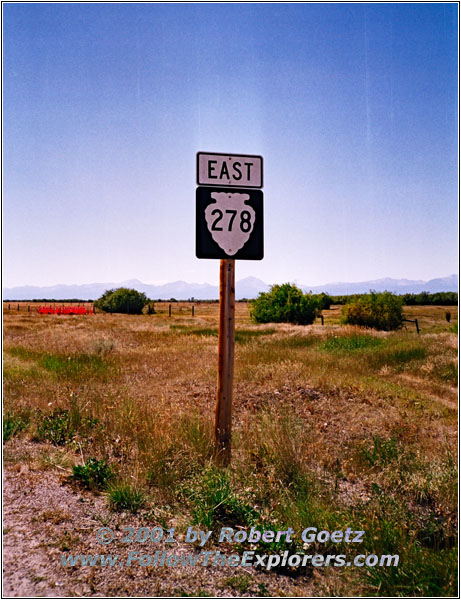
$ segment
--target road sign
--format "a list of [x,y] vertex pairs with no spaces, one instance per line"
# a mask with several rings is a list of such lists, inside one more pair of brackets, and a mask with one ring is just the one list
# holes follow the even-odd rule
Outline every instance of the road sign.
[[261,190],[219,188],[209,187],[198,187],[196,193],[196,258],[225,259],[262,260],[264,254],[263,239],[263,194]]
[[263,160],[262,156],[252,155],[234,155],[219,153],[215,153],[197,152],[197,184],[200,185],[225,187],[226,186],[234,187],[263,188]]
[[196,191],[196,258],[220,259],[220,306],[218,348],[218,380],[215,415],[215,460],[218,465],[225,466],[229,465],[231,454],[231,425],[234,363],[235,306],[235,259],[261,260],[264,254],[263,239],[263,192],[259,188],[263,188],[263,160],[261,156],[197,152],[197,182],[199,186]]

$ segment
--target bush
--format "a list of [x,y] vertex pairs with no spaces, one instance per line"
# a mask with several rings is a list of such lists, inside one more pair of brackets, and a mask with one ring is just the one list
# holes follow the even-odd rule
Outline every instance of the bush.
[[141,314],[144,306],[148,303],[148,299],[145,294],[134,289],[124,288],[116,288],[118,289],[108,290],[95,302],[95,307],[107,312],[112,313]]
[[403,300],[401,297],[394,295],[388,292],[377,293],[373,291],[367,295],[363,295],[355,299],[351,300],[343,306],[342,313],[342,323],[347,324],[356,325],[374,328],[380,330],[390,331],[401,327],[403,318],[402,310]]
[[77,465],[73,466],[73,478],[87,488],[92,490],[105,489],[112,478],[113,474],[111,467],[107,464],[105,460],[98,460],[94,458],[89,458],[84,465]]
[[318,303],[318,306],[320,310],[329,310],[331,306],[333,303],[333,298],[329,295],[323,292],[321,294],[317,294],[312,296],[313,298],[317,299]]
[[296,324],[305,325],[312,324],[318,312],[319,306],[318,300],[311,295],[305,294],[298,288],[294,285],[287,283],[280,285],[272,285],[269,292],[259,294],[258,298],[252,301],[251,315],[254,321],[258,323],[279,322],[288,322]]

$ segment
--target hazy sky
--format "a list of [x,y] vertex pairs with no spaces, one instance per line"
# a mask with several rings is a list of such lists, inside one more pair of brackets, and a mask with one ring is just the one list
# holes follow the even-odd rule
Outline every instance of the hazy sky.
[[458,271],[457,73],[457,4],[212,4],[115,4],[3,3],[4,130],[3,213],[3,285],[105,282],[137,278],[149,283],[176,280],[217,283],[220,261],[195,259],[195,168],[197,151],[261,154],[264,160],[265,258],[261,261],[237,261],[236,279],[254,275],[269,283],[291,281],[314,285],[335,281],[356,281],[386,277],[429,279]]

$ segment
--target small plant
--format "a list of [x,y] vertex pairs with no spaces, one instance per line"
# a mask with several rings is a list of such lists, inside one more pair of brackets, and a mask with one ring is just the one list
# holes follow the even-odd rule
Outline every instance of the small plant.
[[122,510],[128,510],[135,514],[138,510],[144,506],[146,500],[144,492],[138,488],[127,483],[122,482],[118,482],[109,487],[109,502],[114,509],[119,511]]
[[258,583],[258,592],[257,596],[260,597],[267,597],[271,595],[268,588],[267,587],[264,583]]
[[63,445],[72,439],[75,434],[75,431],[72,425],[69,410],[59,409],[55,409],[50,415],[46,415],[39,424],[37,428],[37,435],[40,440],[46,440],[57,446]]
[[37,438],[40,440],[46,440],[57,446],[61,446],[74,439],[77,433],[86,433],[98,424],[98,420],[89,416],[82,416],[75,401],[75,396],[71,395],[71,410],[57,408],[50,414],[43,417],[37,428]]
[[391,437],[388,441],[377,435],[375,435],[373,439],[373,448],[362,448],[362,455],[366,461],[372,466],[384,466],[392,462],[398,458],[398,450],[395,437]]
[[204,471],[202,475],[195,480],[192,487],[186,493],[192,506],[191,510],[194,524],[201,524],[210,528],[217,524],[243,525],[253,523],[258,516],[257,512],[232,490],[228,472],[220,471],[212,466]]
[[19,415],[15,415],[11,413],[7,412],[3,420],[3,444],[28,426],[29,421],[26,417]]
[[113,477],[113,473],[111,468],[105,460],[98,460],[94,458],[89,458],[84,465],[77,465],[73,467],[73,478],[87,488],[92,490],[105,489]]
[[251,584],[251,578],[247,575],[237,575],[226,578],[224,581],[224,584],[229,587],[244,594],[248,590]]

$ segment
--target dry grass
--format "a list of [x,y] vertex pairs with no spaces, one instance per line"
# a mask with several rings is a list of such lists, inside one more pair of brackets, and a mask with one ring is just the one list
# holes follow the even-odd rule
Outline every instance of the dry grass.
[[[316,591],[338,589],[348,580],[356,593],[383,590],[390,594],[410,589],[426,564],[435,564],[436,551],[452,552],[456,498],[457,367],[457,336],[450,331],[457,320],[457,310],[451,308],[451,324],[445,321],[445,307],[406,307],[407,318],[418,318],[422,333],[418,336],[412,325],[397,333],[379,333],[339,325],[339,307],[324,312],[326,325],[296,326],[282,324],[258,326],[251,323],[247,304],[237,303],[237,321],[232,469],[217,481],[211,466],[216,377],[218,304],[195,303],[195,317],[191,316],[191,303],[173,303],[173,315],[168,317],[168,303],[156,304],[156,315],[115,315],[61,316],[4,310],[4,404],[13,435],[25,431],[32,437],[50,440],[49,428],[80,465],[89,457],[104,458],[115,468],[119,480],[141,491],[166,514],[185,524],[197,513],[197,503],[206,508],[223,489],[227,518],[270,522],[299,529],[312,524],[339,528],[353,520],[369,533],[368,551],[401,551],[415,568],[393,581],[367,573],[324,574],[317,583]],[[451,591],[431,572],[424,593]],[[237,579],[232,585],[243,588],[247,582]]]

